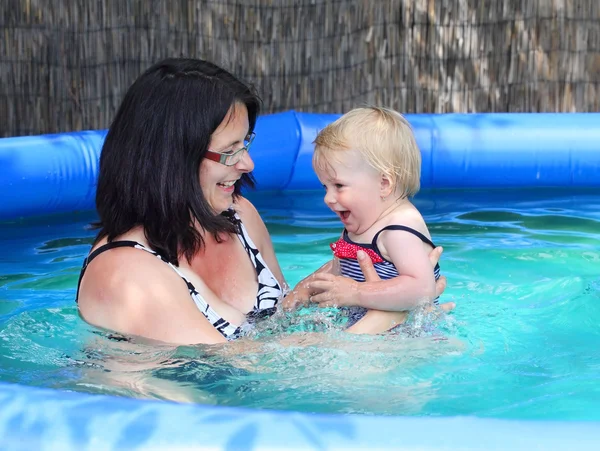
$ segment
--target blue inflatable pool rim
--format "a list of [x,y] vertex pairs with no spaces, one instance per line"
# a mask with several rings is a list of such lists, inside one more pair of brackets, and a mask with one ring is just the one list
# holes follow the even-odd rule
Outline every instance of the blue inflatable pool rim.
[[[200,449],[244,450],[459,449],[545,450],[562,449],[595,450],[600,448],[600,422],[514,421],[460,417],[443,418],[328,415],[181,404],[75,393],[0,383],[0,449]],[[407,115],[422,153],[422,188],[600,187],[600,114],[533,114]],[[0,221],[47,214],[93,210],[99,157],[105,131],[88,131],[72,133],[0,139],[0,187],[3,197],[0,207]],[[259,190],[300,190],[321,189],[312,169],[312,142],[318,130],[339,116],[290,112],[259,118],[252,154],[256,167],[254,173]]]

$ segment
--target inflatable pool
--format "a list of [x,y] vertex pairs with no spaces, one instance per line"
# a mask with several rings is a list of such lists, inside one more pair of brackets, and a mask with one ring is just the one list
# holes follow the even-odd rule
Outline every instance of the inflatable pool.
[[[0,382],[0,449],[201,449],[246,450],[453,449],[597,449],[600,445],[600,422],[494,420],[468,417],[409,417],[349,415],[327,415],[147,401],[36,388]],[[472,115],[408,115],[423,155],[422,187],[438,189],[561,187],[600,189],[600,114],[476,114]],[[105,131],[90,131],[52,135],[0,139],[0,189],[2,193],[0,221],[14,221],[20,218],[93,209],[98,159]],[[315,189],[320,186],[311,168],[312,141],[317,130],[339,116],[287,112],[259,118],[252,155],[256,165],[257,190],[291,192]]]
[[[600,187],[600,114],[486,114],[408,115],[422,153],[422,188],[585,187]],[[38,215],[94,209],[95,183],[99,154],[106,131],[82,132],[0,139],[0,166],[2,170],[0,189],[4,194],[0,209],[0,220],[23,216]],[[307,190],[321,187],[311,167],[312,142],[317,131],[339,116],[290,112],[260,117],[251,154],[255,163],[255,175],[258,190]]]

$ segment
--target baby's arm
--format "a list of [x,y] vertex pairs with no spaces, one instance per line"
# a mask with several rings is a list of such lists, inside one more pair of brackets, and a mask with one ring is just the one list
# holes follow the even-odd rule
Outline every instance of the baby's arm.
[[[376,334],[385,332],[399,324],[402,324],[406,319],[408,312],[404,311],[399,312],[375,310],[368,310],[366,314],[355,324],[345,331],[356,334]],[[380,279],[369,259],[364,252],[358,252],[358,260],[366,280],[370,282],[374,282]],[[439,247],[430,252],[428,256],[432,270],[437,265],[443,249]],[[436,282],[436,297],[441,295],[444,291],[446,287],[446,278],[442,275]],[[440,308],[445,311],[451,311],[455,306],[454,302],[449,302],[440,305]]]
[[317,302],[322,306],[360,306],[370,309],[396,311],[410,310],[420,304],[432,301],[435,297],[436,283],[429,258],[421,240],[412,234],[402,231],[386,231],[380,236],[381,247],[396,267],[400,275],[392,279],[381,281],[359,283],[344,277],[337,277],[330,274],[315,274],[309,282],[310,290],[320,292],[311,298],[312,302]]

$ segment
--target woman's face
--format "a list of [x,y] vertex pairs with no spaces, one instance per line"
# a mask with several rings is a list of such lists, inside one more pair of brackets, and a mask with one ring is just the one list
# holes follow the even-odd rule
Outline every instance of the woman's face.
[[[201,188],[205,198],[214,211],[218,214],[228,209],[233,203],[234,184],[239,180],[242,175],[253,170],[254,164],[248,152],[242,152],[242,157],[234,166],[227,166],[204,158],[200,165],[199,175]],[[212,135],[208,149],[213,152],[226,153],[240,149],[244,146],[244,140],[249,131],[249,123],[246,105],[236,102],[230,109],[222,122]]]

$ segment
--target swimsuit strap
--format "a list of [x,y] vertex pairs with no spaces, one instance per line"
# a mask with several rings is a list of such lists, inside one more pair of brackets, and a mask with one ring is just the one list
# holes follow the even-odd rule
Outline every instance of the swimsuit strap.
[[377,240],[379,236],[383,231],[390,230],[399,230],[408,232],[416,236],[421,239],[424,243],[428,244],[434,248],[436,247],[434,243],[428,238],[420,232],[414,229],[407,226],[401,225],[390,225],[383,228],[378,232],[376,234],[373,239],[372,244],[373,248],[377,253],[381,254],[378,248],[377,244]]
[[[125,240],[121,241],[117,241],[109,242],[99,247],[84,259],[78,282],[76,294],[76,302],[77,302],[80,286],[87,267],[97,256],[104,252],[115,248],[128,247],[140,247],[144,249],[150,251],[144,246],[136,241]],[[153,251],[151,252],[158,256],[162,259],[166,261],[163,257]]]
[[[399,230],[408,232],[416,236],[421,239],[424,243],[428,244],[434,248],[437,246],[428,238],[420,232],[410,227],[402,225],[390,225],[385,227],[378,232],[373,239],[372,244],[373,248],[377,251],[377,253],[381,254],[378,248],[376,243],[378,237],[380,233],[386,230]],[[437,262],[434,268],[434,272],[436,280],[440,277],[440,266]]]

